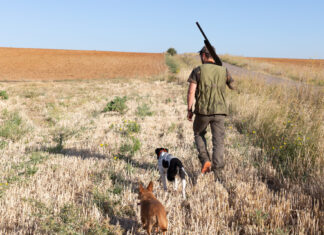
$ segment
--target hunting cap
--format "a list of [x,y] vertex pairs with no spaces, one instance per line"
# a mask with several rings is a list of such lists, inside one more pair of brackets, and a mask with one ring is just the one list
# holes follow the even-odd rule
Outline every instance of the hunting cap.
[[[215,54],[215,58],[214,58],[216,66],[217,65],[222,66],[222,62],[216,53],[216,51],[214,47],[212,45],[213,50],[214,48]],[[203,52],[204,53],[211,55],[206,46],[204,46],[199,52],[200,56]]]
[[[210,54],[206,46],[205,46],[199,51],[198,52],[199,54],[206,53]],[[215,52],[216,52],[215,48],[212,46]]]

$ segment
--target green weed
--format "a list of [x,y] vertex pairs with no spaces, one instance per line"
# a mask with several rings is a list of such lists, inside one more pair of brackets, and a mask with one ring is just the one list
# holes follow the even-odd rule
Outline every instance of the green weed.
[[177,124],[175,123],[171,123],[171,124],[168,128],[168,132],[171,133],[175,131],[177,127]]
[[137,109],[135,113],[138,116],[142,118],[144,118],[146,116],[152,116],[154,114],[153,111],[150,110],[150,106],[147,104],[145,103],[137,107]]
[[173,75],[168,75],[167,82],[169,82],[170,83],[179,81],[179,78],[176,76],[172,74]]
[[6,147],[8,143],[6,141],[2,140],[0,140],[0,150],[5,148]]
[[262,211],[262,210],[257,209],[256,208],[254,216],[253,214],[252,216],[252,220],[257,226],[261,226],[263,227],[265,223],[269,216],[269,214]]
[[31,99],[39,96],[41,94],[34,92],[36,91],[25,91],[23,95],[24,98],[28,98]]
[[108,102],[106,106],[103,111],[103,112],[107,112],[114,111],[121,113],[119,114],[123,114],[125,113],[127,109],[127,105],[126,104],[127,98],[126,96],[122,97],[116,96],[112,101]]
[[120,203],[119,201],[114,201],[110,199],[108,194],[106,193],[98,192],[100,191],[96,190],[93,195],[93,201],[96,206],[100,209],[101,213],[105,215],[114,216],[115,212],[114,211],[114,207]]
[[52,126],[54,126],[61,118],[62,113],[61,109],[54,103],[50,102],[48,103],[46,103],[46,108],[49,115],[45,120]]
[[77,130],[70,129],[64,128],[60,128],[58,129],[53,131],[52,135],[52,139],[54,143],[56,143],[57,144],[53,147],[48,148],[47,151],[51,153],[62,153],[62,152],[64,148],[64,143],[71,137],[77,133]]
[[6,91],[5,90],[1,90],[0,93],[0,98],[6,100],[8,99],[8,95]]
[[129,136],[140,132],[141,128],[140,124],[139,124],[135,121],[128,120],[124,120],[123,123],[122,127],[119,128],[119,132],[123,135],[125,136]]
[[5,178],[5,183],[1,184],[3,187],[0,187],[0,198],[4,193],[6,188],[11,184],[28,178],[32,176],[36,173],[37,173],[38,169],[37,165],[45,161],[45,160],[49,157],[38,152],[33,152],[28,159],[22,162],[14,164],[12,164],[11,168]]
[[2,113],[2,117],[3,121],[1,126],[0,127],[0,136],[10,140],[15,141],[19,140],[22,136],[28,132],[28,129],[24,123],[18,112],[9,112],[9,111],[5,109]]
[[127,141],[120,146],[120,152],[123,154],[130,153],[128,154],[134,155],[141,147],[141,143],[139,139],[133,136],[129,138],[128,137]]
[[54,211],[51,206],[47,206],[43,203],[34,199],[28,199],[27,201],[32,204],[35,209],[34,216],[39,218],[39,227],[42,233],[49,234],[78,234],[82,231],[83,225],[86,221],[80,216],[81,210],[77,207],[72,204],[66,204],[57,212]]

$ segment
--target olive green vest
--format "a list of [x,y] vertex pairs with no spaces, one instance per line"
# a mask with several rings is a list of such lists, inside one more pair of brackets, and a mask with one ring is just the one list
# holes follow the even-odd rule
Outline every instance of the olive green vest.
[[201,73],[200,78],[198,84],[196,96],[195,113],[204,115],[223,114],[227,115],[228,113],[225,97],[226,79],[227,79],[226,74],[226,68],[212,64],[204,64],[200,66]]

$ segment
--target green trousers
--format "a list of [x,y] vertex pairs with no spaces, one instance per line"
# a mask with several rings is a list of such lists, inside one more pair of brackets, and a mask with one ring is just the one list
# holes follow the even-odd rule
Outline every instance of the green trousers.
[[[198,152],[198,157],[202,165],[203,166],[206,161],[212,161],[212,170],[215,171],[222,169],[225,165],[224,160],[224,148],[225,128],[224,123],[225,119],[225,115],[202,115],[196,114],[193,125],[194,135],[196,145]],[[206,129],[210,123],[212,138],[212,143],[213,147],[212,160],[207,149],[205,134],[207,133]]]

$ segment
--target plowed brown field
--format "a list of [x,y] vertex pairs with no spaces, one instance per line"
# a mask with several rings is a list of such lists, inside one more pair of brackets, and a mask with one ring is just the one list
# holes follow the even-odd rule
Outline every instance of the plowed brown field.
[[254,57],[245,57],[248,59],[261,62],[276,63],[291,65],[305,66],[318,67],[324,67],[324,59],[298,59],[280,58],[272,58]]
[[164,55],[161,53],[138,53],[118,52],[96,51],[68,50],[40,49],[8,48],[0,48],[0,81],[18,81],[41,80],[57,80],[80,79],[95,79],[123,77],[129,78],[138,77],[145,77],[159,75],[167,70],[164,60]]

